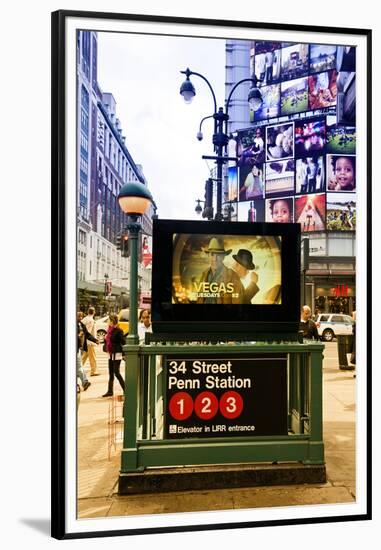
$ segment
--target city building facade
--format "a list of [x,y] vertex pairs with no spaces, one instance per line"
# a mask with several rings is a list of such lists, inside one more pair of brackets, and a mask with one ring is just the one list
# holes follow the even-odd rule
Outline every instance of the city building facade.
[[[112,92],[103,93],[98,80],[98,37],[96,32],[88,31],[77,31],[77,156],[78,160],[77,173],[77,251],[77,274],[80,306],[84,307],[88,304],[97,304],[97,313],[117,310],[121,302],[119,298],[122,294],[127,297],[122,305],[128,304],[129,272],[129,259],[116,247],[117,235],[127,234],[126,227],[129,220],[119,207],[117,196],[122,186],[127,182],[137,181],[147,185],[141,166],[135,163],[127,147],[120,120],[117,117],[116,102]],[[149,293],[151,286],[151,272],[140,261],[138,274],[139,280],[139,292]],[[152,206],[142,221],[143,235],[152,235],[152,218],[153,210]]]
[[[226,45],[226,72],[225,99],[239,80],[256,76],[264,101],[259,113],[250,112],[247,98],[250,84],[244,83],[237,87],[230,101],[228,131],[232,138],[229,145],[229,156],[237,155],[237,163],[229,162],[229,174],[225,173],[225,200],[233,200],[233,208],[238,210],[237,221],[274,221],[270,214],[270,207],[277,197],[289,205],[293,212],[292,221],[301,223],[302,240],[308,240],[309,260],[302,273],[302,301],[310,305],[314,312],[340,312],[351,313],[356,307],[355,276],[356,264],[356,187],[349,192],[329,192],[331,163],[342,154],[351,164],[355,164],[355,118],[353,112],[343,118],[339,106],[342,101],[340,81],[349,74],[340,72],[340,46],[302,45],[259,41],[227,40]],[[269,154],[269,142],[279,129],[292,133],[293,151],[282,160]],[[318,190],[299,187],[302,171],[310,163],[321,173]],[[312,104],[315,83],[325,79],[327,90],[332,95],[329,101]],[[244,185],[251,170],[256,170],[255,177],[261,179],[262,192],[248,197]],[[251,153],[251,159],[245,158],[245,154],[255,150],[255,136],[262,141],[263,154]],[[313,208],[317,223],[309,224],[311,218],[303,214],[302,207]],[[307,150],[307,139],[321,139],[321,145],[316,140],[315,151]],[[355,67],[351,67],[351,79],[355,81]],[[270,77],[266,63],[271,58]],[[288,170],[288,179],[281,173]],[[274,141],[272,149],[276,151],[277,145]],[[317,219],[318,211],[322,215]]]

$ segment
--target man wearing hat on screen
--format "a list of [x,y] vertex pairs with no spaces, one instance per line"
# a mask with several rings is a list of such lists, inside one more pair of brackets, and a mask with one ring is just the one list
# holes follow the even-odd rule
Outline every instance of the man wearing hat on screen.
[[233,267],[234,270],[240,278],[244,289],[244,296],[243,303],[250,304],[253,297],[258,293],[259,289],[257,284],[258,280],[258,274],[254,271],[255,267],[252,254],[248,249],[239,249],[238,253],[233,256],[235,263]]
[[202,274],[199,282],[197,285],[197,303],[222,304],[243,304],[244,290],[239,277],[233,270],[225,266],[223,262],[224,258],[233,251],[230,249],[225,251],[224,240],[220,237],[212,237],[207,248],[203,250],[209,256],[210,266]]

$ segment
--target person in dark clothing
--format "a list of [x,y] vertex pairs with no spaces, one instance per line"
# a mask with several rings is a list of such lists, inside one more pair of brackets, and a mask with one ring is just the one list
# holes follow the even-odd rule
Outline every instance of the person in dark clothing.
[[86,352],[88,348],[87,343],[87,339],[97,344],[99,343],[97,339],[90,334],[86,327],[82,322],[84,315],[80,310],[77,314],[77,376],[80,380],[84,391],[88,389],[91,384],[88,380],[84,369],[82,365],[81,358],[82,352]]
[[108,397],[113,396],[113,390],[114,378],[117,378],[124,392],[125,388],[124,380],[120,373],[120,365],[122,358],[123,345],[125,344],[125,339],[123,331],[118,325],[118,316],[112,313],[109,317],[109,327],[105,339],[105,344],[106,350],[109,354],[108,366],[109,370],[108,390],[102,397]]
[[320,340],[317,329],[315,322],[311,318],[311,311],[310,306],[304,305],[301,311],[301,317],[299,327],[299,331],[303,333],[303,338],[309,339],[313,339]]
[[350,362],[352,365],[356,365],[356,311],[353,311],[352,315],[353,323],[352,329],[353,339]]

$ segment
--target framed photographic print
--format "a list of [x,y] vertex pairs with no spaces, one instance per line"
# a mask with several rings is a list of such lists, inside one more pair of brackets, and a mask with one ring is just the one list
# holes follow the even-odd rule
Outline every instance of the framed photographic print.
[[52,536],[59,539],[371,519],[370,346],[371,208],[371,30],[108,13],[59,11],[52,13],[52,209],[53,307],[59,322],[52,324]]

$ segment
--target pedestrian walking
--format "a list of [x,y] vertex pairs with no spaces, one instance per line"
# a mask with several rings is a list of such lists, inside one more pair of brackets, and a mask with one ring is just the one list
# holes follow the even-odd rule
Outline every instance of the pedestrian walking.
[[77,314],[77,348],[76,365],[77,377],[80,381],[83,389],[85,392],[91,384],[88,380],[84,369],[82,365],[81,358],[81,354],[88,350],[88,340],[98,344],[98,340],[91,335],[86,328],[82,321],[84,314],[80,310]]
[[122,347],[125,343],[125,339],[123,331],[118,325],[118,316],[114,314],[110,314],[109,319],[109,325],[105,339],[105,348],[109,355],[108,364],[109,373],[108,388],[106,393],[101,397],[108,397],[113,396],[113,392],[114,378],[117,378],[124,392],[125,388],[124,380],[120,373],[120,366],[122,358]]
[[[94,340],[89,340],[87,346],[87,350],[83,352],[82,357],[82,365],[84,368],[87,360],[89,358],[90,368],[90,376],[95,376],[99,375],[97,368],[95,346],[98,345],[94,343]],[[82,322],[88,331],[93,337],[96,341],[95,320],[94,318],[95,310],[93,307],[89,307],[88,311],[87,316],[83,318]]]

